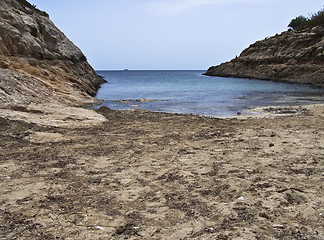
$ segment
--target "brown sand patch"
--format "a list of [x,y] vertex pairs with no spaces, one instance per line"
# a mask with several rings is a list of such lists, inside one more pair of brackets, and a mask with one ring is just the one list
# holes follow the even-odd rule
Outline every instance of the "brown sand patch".
[[[185,115],[178,115],[140,111],[113,111],[102,107],[92,116],[96,123],[78,120],[79,115],[89,119],[88,110],[81,111],[76,117],[73,107],[65,112],[71,115],[70,124],[57,124],[56,119],[62,112],[57,110],[57,115],[41,108],[44,114],[22,111],[20,118],[1,109],[0,128],[0,182],[1,186],[0,229],[0,239],[37,239],[167,239],[321,239],[324,234],[324,189],[324,128],[323,107],[319,107],[298,115],[257,119],[219,119]],[[67,115],[58,118],[62,121]],[[39,117],[47,119],[48,124]]]

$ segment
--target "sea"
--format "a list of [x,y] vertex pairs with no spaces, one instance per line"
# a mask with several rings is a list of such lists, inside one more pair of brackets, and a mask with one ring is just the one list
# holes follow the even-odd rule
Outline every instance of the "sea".
[[307,104],[324,103],[324,89],[317,89],[303,85],[282,83],[253,79],[214,77],[201,75],[206,71],[202,70],[166,70],[162,71],[158,70],[154,71],[142,70],[122,70],[120,71],[96,71],[108,82],[101,86],[96,97],[101,100],[101,104],[95,107],[106,106],[114,110],[142,109],[157,112],[193,114],[216,117],[228,117],[235,116],[239,113],[244,114],[253,114],[252,108],[256,107],[279,106],[295,106]]

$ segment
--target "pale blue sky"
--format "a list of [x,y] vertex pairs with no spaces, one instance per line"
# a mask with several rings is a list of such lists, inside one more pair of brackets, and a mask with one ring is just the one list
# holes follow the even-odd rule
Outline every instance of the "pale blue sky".
[[242,50],[256,41],[286,30],[290,20],[300,15],[306,16],[310,13],[316,12],[323,7],[323,0],[90,0],[29,0],[40,9],[48,12],[52,21],[83,51],[91,65],[97,70],[124,69],[206,69],[211,66],[231,59],[240,54]]

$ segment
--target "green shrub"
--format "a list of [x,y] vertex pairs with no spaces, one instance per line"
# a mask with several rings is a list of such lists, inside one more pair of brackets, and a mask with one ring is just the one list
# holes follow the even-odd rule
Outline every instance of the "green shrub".
[[291,20],[290,24],[287,26],[294,30],[299,30],[305,28],[305,25],[306,27],[308,21],[309,21],[306,17],[302,16],[300,16],[296,18],[292,20]]
[[310,18],[307,23],[308,25],[313,27],[314,26],[320,26],[320,25],[324,26],[324,8],[322,9],[316,13],[315,13],[310,16]]
[[318,13],[311,14],[309,18],[307,18],[301,15],[301,16],[294,18],[296,19],[291,20],[290,24],[287,26],[292,30],[301,30],[308,27],[323,26],[324,26],[324,8],[317,12]]

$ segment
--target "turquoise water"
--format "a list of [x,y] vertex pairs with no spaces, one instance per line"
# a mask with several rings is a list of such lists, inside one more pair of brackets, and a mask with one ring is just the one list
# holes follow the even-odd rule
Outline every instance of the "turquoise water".
[[[205,71],[193,71],[98,71],[98,74],[104,77],[109,82],[101,86],[96,97],[101,100],[103,105],[115,110],[138,109],[143,109],[151,111],[167,112],[172,113],[186,113],[221,117],[228,116],[234,116],[239,112],[246,113],[250,107],[281,105],[295,105],[324,102],[324,91],[304,86],[266,81],[235,78],[211,77],[201,75]],[[156,100],[152,102],[142,102],[137,99],[145,99]]]

